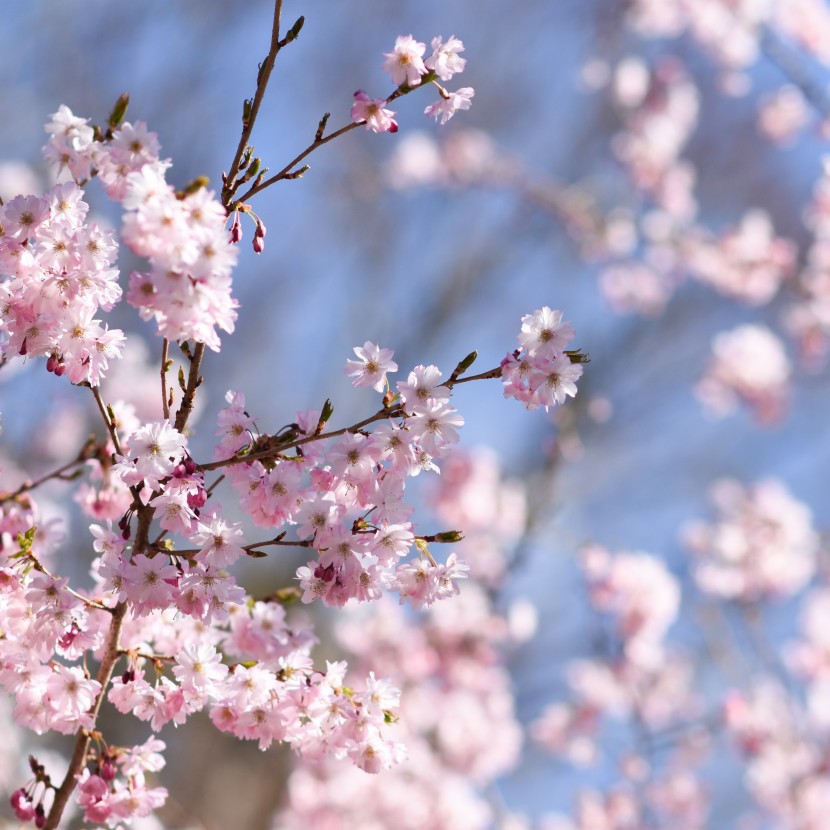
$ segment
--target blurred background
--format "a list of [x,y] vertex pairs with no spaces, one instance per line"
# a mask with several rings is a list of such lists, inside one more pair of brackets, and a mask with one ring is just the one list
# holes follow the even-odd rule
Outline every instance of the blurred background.
[[[462,385],[454,397],[466,420],[462,445],[495,449],[504,475],[523,487],[530,519],[513,544],[509,570],[490,596],[505,615],[522,598],[537,606],[535,634],[507,655],[519,724],[528,725],[567,690],[564,664],[591,651],[595,629],[575,555],[586,542],[656,554],[685,588],[692,581],[679,530],[686,521],[711,514],[707,492],[714,479],[777,477],[812,510],[817,528],[827,525],[826,479],[830,450],[824,427],[830,394],[820,358],[822,330],[805,330],[786,323],[813,290],[801,278],[815,236],[805,216],[826,148],[826,68],[819,48],[806,48],[791,29],[764,24],[757,53],[732,41],[740,26],[683,28],[643,2],[579,0],[456,1],[313,3],[286,0],[283,22],[307,18],[299,41],[281,52],[252,141],[264,164],[276,171],[311,141],[321,115],[330,111],[332,128],[348,123],[352,94],[359,87],[379,98],[393,88],[380,66],[397,35],[461,37],[468,69],[450,85],[475,87],[473,106],[441,129],[422,115],[433,94],[414,94],[399,101],[397,135],[355,131],[314,153],[302,180],[282,182],[251,201],[269,230],[263,255],[251,251],[252,225],[245,226],[234,292],[240,304],[237,332],[207,357],[194,455],[210,455],[214,417],[228,388],[242,391],[262,430],[275,431],[302,410],[333,400],[337,424],[351,423],[375,408],[373,392],[352,389],[341,369],[353,346],[369,340],[393,349],[401,370],[433,362],[447,373],[474,348],[479,371],[494,367],[514,345],[522,316],[545,305],[562,310],[577,332],[575,344],[591,355],[577,397],[558,413],[526,412],[493,382]],[[0,119],[1,195],[42,190],[51,180],[40,155],[47,118],[62,104],[100,124],[121,92],[131,92],[128,120],[145,120],[174,164],[168,180],[180,187],[202,174],[217,188],[238,141],[243,100],[254,92],[256,65],[267,53],[272,5],[264,0],[117,4],[98,0],[7,3],[0,35],[4,119]],[[166,737],[171,805],[164,819],[171,826],[265,828],[283,801],[288,758],[223,739],[205,720]],[[31,363],[0,372],[4,474],[35,474],[70,456],[96,422],[84,396]],[[747,323],[778,331],[791,369],[766,400],[740,387],[733,409],[698,386],[711,367],[713,337]],[[549,811],[569,811],[575,789],[603,772],[574,771],[527,742],[518,761],[487,798],[534,821]],[[155,383],[161,343],[124,303],[108,320],[134,337],[126,388]],[[702,773],[714,799],[711,827],[730,827],[748,804],[739,767],[720,761]],[[282,567],[270,558],[245,577],[266,592],[289,581],[302,559],[287,552]],[[80,563],[88,560],[84,518],[52,489],[54,515],[65,515]],[[702,631],[689,614],[672,635],[709,675]],[[795,628],[795,605],[784,601],[768,611],[769,636],[786,639]],[[784,84],[790,86],[795,115],[760,117]],[[758,269],[771,271],[771,291],[748,299],[742,287]],[[88,199],[102,218],[117,227],[118,211],[93,184]],[[722,241],[738,227],[746,232],[738,255]],[[122,283],[137,263],[121,250]],[[709,2],[740,16],[746,4]],[[646,122],[650,106],[665,120],[657,126]],[[104,385],[110,399],[130,393]]]

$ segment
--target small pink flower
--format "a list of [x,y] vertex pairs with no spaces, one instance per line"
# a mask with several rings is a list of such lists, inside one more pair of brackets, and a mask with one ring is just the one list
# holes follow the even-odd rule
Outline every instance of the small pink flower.
[[447,93],[447,97],[442,97],[436,102],[424,109],[425,114],[429,117],[433,117],[443,125],[457,112],[463,110],[468,110],[475,93],[473,87],[464,87],[455,92],[451,92]]
[[398,125],[394,118],[395,112],[385,108],[386,99],[371,99],[363,90],[359,90],[354,93],[354,102],[351,109],[351,117],[354,122],[365,122],[367,130],[371,130],[377,133],[388,132],[394,133],[398,131]]
[[354,352],[359,360],[346,360],[345,372],[349,376],[355,378],[352,382],[354,387],[363,386],[370,386],[378,392],[382,392],[386,379],[386,373],[397,371],[398,365],[391,359],[394,353],[392,349],[383,349],[367,340],[362,347],[355,347]]
[[411,87],[421,84],[421,74],[426,74],[427,69],[422,57],[426,48],[425,44],[415,41],[411,35],[397,37],[393,52],[383,54],[386,59],[383,65],[383,69],[390,74],[393,82],[399,86],[405,84]]
[[435,72],[438,77],[444,81],[450,80],[454,74],[461,73],[467,61],[458,54],[464,50],[463,42],[453,35],[445,43],[441,37],[434,37],[431,42],[433,53],[425,62],[426,67]]

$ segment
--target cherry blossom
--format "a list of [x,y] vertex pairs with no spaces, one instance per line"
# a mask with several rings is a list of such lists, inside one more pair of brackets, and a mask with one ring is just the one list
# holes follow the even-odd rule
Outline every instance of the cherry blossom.
[[393,51],[389,53],[384,53],[385,60],[383,70],[389,73],[394,83],[399,86],[405,84],[409,86],[415,86],[421,83],[421,75],[426,73],[427,69],[422,58],[426,49],[425,44],[415,41],[411,35],[397,37]]
[[389,132],[394,133],[398,131],[398,124],[394,118],[395,112],[385,107],[386,99],[372,99],[362,90],[357,90],[354,94],[354,102],[351,109],[351,117],[354,122],[365,122],[367,129],[376,133]]
[[354,378],[352,382],[353,386],[370,386],[378,392],[382,392],[386,381],[386,373],[397,371],[398,365],[391,359],[394,352],[390,349],[384,349],[367,340],[362,347],[355,347],[354,352],[358,360],[347,359],[345,369],[347,375]]

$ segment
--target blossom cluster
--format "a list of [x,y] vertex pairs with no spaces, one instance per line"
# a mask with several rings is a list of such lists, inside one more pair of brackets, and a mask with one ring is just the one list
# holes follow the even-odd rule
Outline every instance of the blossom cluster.
[[[403,749],[386,736],[391,711],[397,706],[397,693],[389,682],[368,676],[363,687],[345,681],[346,663],[329,664],[325,671],[314,670],[309,652],[316,638],[308,627],[289,625],[284,608],[274,600],[251,601],[222,566],[230,561],[233,546],[220,544],[223,529],[214,518],[195,526],[192,538],[204,540],[205,560],[177,558],[175,567],[160,553],[130,555],[123,535],[99,526],[92,527],[98,557],[91,565],[95,588],[82,594],[71,589],[66,578],[53,576],[43,564],[60,539],[57,534],[31,530],[37,520],[32,502],[4,506],[0,518],[3,640],[0,649],[0,685],[15,700],[14,721],[39,734],[50,731],[67,734],[94,729],[94,702],[104,693],[118,711],[148,722],[155,733],[168,723],[181,724],[193,713],[207,709],[216,727],[265,748],[275,741],[287,742],[307,757],[346,757],[371,773],[401,760]],[[100,743],[93,767],[85,767],[75,798],[89,821],[115,826],[120,820],[146,815],[165,800],[166,791],[145,782],[140,762],[143,750]],[[111,617],[127,604],[118,648],[126,667],[106,688],[82,669],[88,659],[103,660]],[[25,821],[39,804],[19,798],[18,816]],[[154,758],[164,747],[152,739]],[[160,769],[164,761],[154,760],[148,771]]]
[[[787,826],[819,830],[825,821],[830,789],[826,770],[828,760],[825,742],[820,736],[826,733],[826,723],[812,711],[807,710],[777,682],[768,677],[756,681],[745,691],[735,691],[727,697],[724,706],[724,723],[726,730],[746,764],[745,785],[762,811]],[[822,690],[819,685],[808,688],[808,694],[813,701]]]
[[[352,609],[338,627],[338,640],[354,657],[349,660],[356,669],[383,675],[394,673],[401,686],[401,726],[409,757],[380,777],[368,777],[345,765],[300,763],[288,780],[288,803],[274,823],[281,830],[332,824],[359,827],[395,825],[410,830],[486,830],[496,817],[485,795],[498,777],[506,774],[518,763],[521,739],[504,652],[531,634],[533,624],[512,622],[522,614],[500,614],[493,600],[519,532],[505,531],[513,523],[512,508],[521,505],[524,489],[517,483],[503,480],[493,454],[483,451],[469,453],[459,450],[448,457],[431,498],[439,519],[468,517],[479,533],[467,536],[460,546],[470,551],[471,577],[456,601],[434,605],[419,615],[383,600],[369,614],[361,607]],[[490,536],[490,550],[482,552],[478,544]],[[400,804],[412,805],[401,813]]]
[[[680,600],[679,583],[660,560],[644,552],[612,554],[598,545],[584,549],[581,560],[592,608],[610,623],[609,648],[597,658],[572,660],[567,669],[567,679],[572,692],[570,700],[553,702],[531,726],[531,734],[543,748],[580,766],[595,765],[604,760],[613,764],[617,783],[607,792],[590,789],[580,791],[572,819],[561,819],[555,826],[567,830],[588,830],[595,827],[641,826],[647,815],[659,817],[660,825],[696,830],[704,825],[708,808],[705,792],[686,757],[682,766],[668,759],[657,762],[649,751],[649,735],[680,727],[699,713],[692,691],[692,665],[686,656],[665,644],[666,633],[678,616]],[[613,722],[626,724],[631,733],[631,749],[603,760],[604,733]],[[682,758],[684,750],[682,737],[670,753]]]
[[474,95],[474,88],[464,87],[452,92],[437,83],[438,79],[445,82],[464,70],[467,61],[459,55],[464,49],[462,41],[452,35],[446,42],[440,37],[433,38],[431,42],[432,54],[425,59],[426,45],[409,35],[397,37],[393,52],[385,53],[384,68],[398,88],[398,93],[384,99],[372,99],[363,89],[355,92],[351,115],[353,122],[365,123],[367,129],[377,133],[386,132],[397,132],[398,126],[394,112],[385,106],[402,90],[407,92],[425,82],[431,82],[439,90],[439,100],[425,108],[425,115],[433,117],[443,125],[457,112],[469,109]]
[[[416,538],[411,520],[413,508],[403,501],[407,479],[425,471],[438,470],[438,463],[458,441],[463,418],[449,403],[451,389],[442,384],[442,374],[436,366],[416,366],[398,386],[398,404],[380,412],[380,425],[372,432],[357,429],[327,440],[322,434],[322,412],[305,412],[296,414],[297,454],[246,462],[231,465],[227,472],[240,498],[240,504],[257,525],[275,532],[290,528],[300,545],[313,548],[318,556],[297,571],[305,603],[319,598],[327,605],[341,606],[351,599],[363,601],[378,599],[384,589],[396,591],[415,608],[458,593],[457,579],[465,577],[467,566],[450,553],[445,563],[435,561],[424,539]],[[229,407],[220,414],[218,456],[223,459],[261,442],[240,393],[228,393]],[[354,376],[353,384],[383,390],[387,372],[396,368],[389,351],[368,342],[354,351],[360,360],[347,361],[346,370]],[[451,542],[461,537],[456,532],[433,540]],[[415,546],[419,552],[418,560],[407,559]]]
[[112,199],[121,203],[125,211],[121,238],[135,253],[150,260],[150,272],[131,274],[127,298],[146,319],[155,319],[160,336],[177,341],[192,340],[218,351],[221,343],[215,327],[233,332],[237,304],[231,295],[231,273],[239,251],[230,243],[230,233],[226,227],[226,212],[212,192],[200,186],[179,194],[164,179],[170,163],[160,159],[158,137],[142,122],[120,124],[108,138],[100,139],[85,120],[74,115],[67,107],[62,105],[46,128],[50,138],[44,150],[48,159],[69,171],[77,182],[88,179],[94,170]]
[[[453,552],[439,560],[434,549],[463,540],[460,529],[420,534],[405,496],[408,479],[447,467],[459,493],[468,490],[466,507],[443,494],[444,516],[466,521],[476,468],[451,459],[465,420],[449,400],[457,382],[501,377],[507,394],[533,408],[560,404],[575,393],[583,356],[565,350],[574,330],[548,307],[523,317],[518,349],[502,366],[466,378],[474,353],[446,377],[435,365],[419,365],[393,383],[393,352],[367,341],[344,366],[355,387],[370,387],[382,396],[376,413],[353,426],[327,431],[333,407],[300,413],[275,435],[259,432],[240,392],[229,392],[218,420],[213,461],[200,463],[191,455],[190,420],[203,347],[220,350],[218,330],[233,332],[237,305],[231,294],[231,273],[237,258],[239,212],[253,212],[233,197],[240,160],[253,154],[243,141],[219,200],[199,179],[178,192],[169,184],[157,137],[143,122],[125,122],[126,98],[120,99],[103,130],[62,105],[47,125],[46,156],[64,181],[42,196],[17,196],[0,207],[0,345],[4,357],[46,357],[47,370],[92,388],[107,438],[90,437],[73,462],[0,498],[0,687],[12,698],[14,723],[33,732],[75,735],[75,749],[62,785],[32,759],[32,779],[10,799],[17,819],[56,828],[71,793],[86,822],[113,828],[150,816],[168,797],[154,777],[165,765],[159,731],[204,711],[217,729],[264,748],[284,742],[307,762],[347,760],[370,774],[401,764],[406,755],[401,736],[421,760],[437,745],[441,751],[420,770],[421,784],[429,771],[488,782],[515,764],[521,739],[498,649],[509,631],[484,589],[474,586],[456,604],[437,601],[457,596],[470,568]],[[126,299],[164,340],[160,408],[139,410],[122,400],[105,401],[98,388],[112,358],[121,357],[125,337],[96,318],[120,301],[114,233],[89,223],[83,187],[94,178],[123,209],[121,240],[150,265],[130,277]],[[385,104],[421,85],[433,84],[441,97],[425,111],[442,123],[471,104],[472,88],[449,92],[441,86],[465,68],[460,39],[433,38],[431,54],[410,36],[399,38],[383,64],[398,89],[386,100],[356,94],[351,118],[380,133],[397,127]],[[376,648],[347,635],[359,668],[348,675],[343,660],[316,667],[310,652],[317,639],[307,620],[286,610],[295,600],[354,607],[392,592],[400,598],[372,620]],[[58,522],[44,521],[32,491],[51,479],[76,482],[75,499],[89,520],[92,587],[79,589],[56,570],[54,553],[63,538]],[[311,552],[292,586],[265,596],[250,595],[237,581],[238,562],[283,546]],[[400,604],[431,613],[429,642],[422,642],[422,659],[433,667],[408,678],[406,710],[414,722],[426,696],[434,694],[433,720],[422,728],[396,729],[402,692],[384,675],[422,636]],[[148,725],[153,735],[135,746],[120,746],[104,735],[97,717],[105,704]],[[497,529],[492,515],[474,520],[479,537],[516,538],[523,499],[503,491],[495,474],[489,479],[491,503],[518,510]],[[226,518],[219,484],[226,479],[250,523],[267,531],[267,539],[253,543],[243,523]],[[191,363],[190,378],[180,375],[180,409],[166,384],[172,340]],[[505,571],[496,545],[479,571],[491,588]],[[409,635],[383,642],[393,620]],[[463,722],[448,725],[459,703],[467,714]],[[256,218],[260,251],[264,225]]]
[[520,401],[529,409],[535,409],[543,405],[547,411],[554,406],[563,404],[567,398],[576,396],[576,382],[583,372],[583,368],[565,349],[575,334],[570,324],[563,321],[563,312],[546,307],[524,316],[518,339],[520,348],[506,357],[502,362],[502,374],[505,396],[515,398]]
[[[745,787],[765,815],[782,827],[821,828],[828,796],[826,735],[830,720],[827,693],[830,682],[830,649],[827,636],[830,602],[826,586],[820,585],[807,594],[802,609],[799,638],[778,651],[765,638],[761,601],[795,596],[815,575],[819,541],[806,506],[796,501],[779,481],[770,479],[748,488],[733,480],[717,481],[712,491],[719,515],[715,523],[696,522],[683,528],[698,586],[712,611],[712,600],[737,600],[721,609],[751,641],[759,659],[744,679],[729,673],[706,713],[693,684],[699,671],[710,681],[716,676],[709,662],[695,667],[690,656],[666,642],[666,634],[677,619],[681,601],[680,584],[663,563],[646,553],[612,553],[596,545],[583,550],[582,563],[590,605],[600,616],[599,656],[571,661],[566,670],[571,696],[548,706],[530,729],[534,738],[549,751],[577,765],[603,766],[614,782],[607,790],[582,790],[571,816],[554,820],[552,826],[562,830],[588,830],[595,827],[640,826],[649,817],[666,826],[697,830],[707,826],[708,798],[702,775],[696,769],[711,751],[718,732],[727,734],[741,759]],[[717,629],[707,633],[706,613],[699,618],[710,649],[729,649],[717,615]],[[627,729],[608,732],[611,722],[622,723]],[[795,695],[795,682],[804,684]],[[745,638],[736,647],[745,650]]]
[[747,324],[716,334],[711,343],[711,356],[702,376],[695,387],[696,394],[709,411],[718,416],[730,414],[741,404],[747,406],[760,423],[771,423],[779,419],[785,411],[789,397],[792,368],[783,343],[775,333],[764,325]]
[[43,196],[17,196],[0,208],[0,350],[6,360],[21,357],[46,357],[46,369],[58,375],[66,374],[72,383],[86,382],[93,386],[98,386],[112,359],[120,357],[125,337],[121,330],[110,328],[95,317],[100,311],[110,311],[121,297],[117,268],[113,267],[118,247],[111,231],[102,228],[96,223],[87,223],[88,204],[83,199],[83,190],[74,183],[57,184]]
[[[453,384],[434,366],[417,366],[392,389],[387,374],[397,369],[390,351],[367,342],[345,366],[355,386],[370,386],[383,395],[383,408],[368,422],[380,422],[373,433],[361,428],[324,433],[331,411],[298,413],[290,434],[259,435],[240,393],[228,393],[228,407],[219,413],[215,462],[201,466],[189,455],[187,438],[168,420],[141,422],[129,408],[117,402],[111,410],[119,436],[111,466],[89,461],[103,485],[78,501],[92,519],[94,588],[87,593],[70,589],[67,579],[52,575],[45,564],[58,537],[39,526],[32,498],[3,506],[1,530],[4,607],[0,683],[15,699],[15,721],[37,733],[93,730],[96,701],[104,694],[116,709],[148,722],[154,732],[206,708],[215,727],[265,748],[275,741],[289,743],[306,759],[346,758],[373,773],[403,759],[402,745],[387,735],[399,692],[370,668],[362,687],[345,681],[346,663],[331,663],[324,672],[314,668],[309,652],[315,638],[309,628],[291,626],[279,601],[249,599],[229,570],[240,558],[277,542],[315,549],[316,558],[297,571],[302,599],[334,605],[377,599],[388,589],[417,609],[454,595],[469,568],[451,553],[443,564],[434,559],[428,544],[461,540],[458,530],[417,537],[411,518],[413,508],[403,501],[406,479],[437,467],[457,444],[463,419],[449,403]],[[93,767],[84,766],[75,796],[87,819],[113,826],[125,817],[146,815],[165,799],[165,791],[146,782],[143,768],[126,762],[141,750],[102,744]],[[242,524],[225,520],[217,508],[209,509],[205,471],[223,466],[251,520],[278,536],[257,544],[245,544]],[[108,684],[91,678],[80,668],[87,658],[103,659],[111,615],[124,613],[118,651],[127,666]],[[528,316],[519,342],[536,361],[545,361],[538,344],[551,339],[530,320],[547,318],[544,310]],[[149,510],[161,529],[155,543],[131,544],[135,515]],[[24,790],[17,800],[18,816],[41,815],[46,798]],[[160,743],[152,743],[152,772],[160,767]],[[480,748],[469,756],[484,763]],[[297,537],[286,541],[284,528]]]
[[777,480],[768,479],[747,488],[733,479],[721,479],[711,487],[711,498],[717,512],[717,521],[712,524],[701,521],[690,523],[684,529],[684,541],[696,558],[695,577],[700,589],[717,596],[749,602],[794,595],[809,582],[815,572],[819,543],[809,510],[792,496],[786,487]]

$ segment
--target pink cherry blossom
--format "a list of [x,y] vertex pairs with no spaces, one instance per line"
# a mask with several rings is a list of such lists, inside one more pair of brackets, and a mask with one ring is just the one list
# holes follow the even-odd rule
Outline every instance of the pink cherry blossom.
[[393,350],[382,348],[367,340],[362,347],[354,347],[354,352],[359,360],[346,360],[345,371],[347,375],[354,378],[352,385],[356,387],[363,386],[370,386],[378,392],[382,392],[386,383],[386,373],[397,371],[398,365],[391,359],[394,354]]
[[411,35],[397,37],[393,52],[383,54],[386,59],[382,68],[391,75],[393,83],[399,86],[405,84],[411,87],[421,83],[421,75],[426,74],[427,70],[422,57],[426,49],[425,44],[415,41]]
[[387,99],[372,99],[362,90],[357,90],[354,94],[354,102],[351,108],[351,117],[353,122],[365,122],[367,129],[377,133],[389,132],[394,133],[398,131],[398,124],[394,118],[395,112],[385,107]]
[[433,117],[443,125],[456,113],[460,111],[469,110],[475,93],[473,87],[463,87],[454,92],[448,92],[445,98],[443,95],[434,103],[426,107],[424,112],[427,117]]

